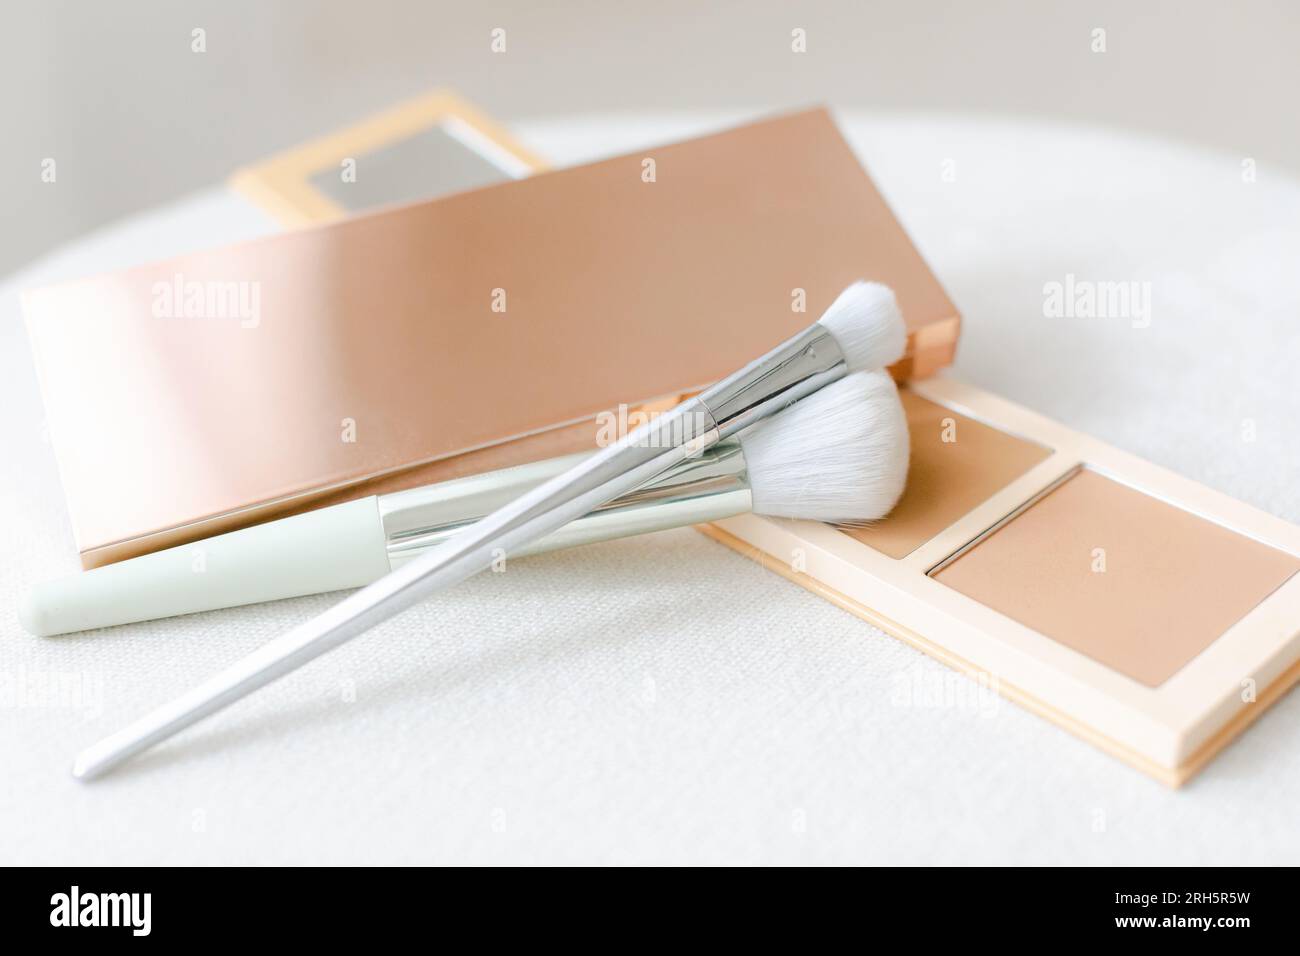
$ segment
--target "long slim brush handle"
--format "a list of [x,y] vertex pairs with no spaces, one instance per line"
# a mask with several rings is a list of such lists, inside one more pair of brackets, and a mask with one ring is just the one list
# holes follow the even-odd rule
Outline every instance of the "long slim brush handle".
[[500,557],[555,530],[615,498],[632,491],[716,442],[718,433],[708,408],[695,399],[651,422],[461,532],[447,542],[357,592],[324,613],[296,627],[220,673],[82,752],[74,763],[73,774],[88,780],[406,609],[432,593],[455,584],[489,567]]

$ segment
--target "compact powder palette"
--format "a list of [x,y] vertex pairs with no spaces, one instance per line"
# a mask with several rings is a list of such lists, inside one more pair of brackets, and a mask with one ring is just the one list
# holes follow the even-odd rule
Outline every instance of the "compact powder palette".
[[902,393],[911,431],[912,457],[908,490],[891,516],[862,529],[744,515],[706,527],[705,532],[955,668],[960,669],[1172,786],[1184,782],[1300,676],[1300,529],[986,392],[944,377],[909,383]]
[[[262,174],[238,179],[288,221],[316,223],[304,228],[25,293],[24,309],[82,566],[94,567],[315,508],[594,448],[602,411],[665,408],[806,327],[870,262],[871,276],[894,289],[908,323],[908,352],[895,374],[925,375],[951,361],[960,323],[955,309],[825,111],[798,112],[702,137],[330,221],[337,204],[321,205],[320,176],[341,155],[357,159],[357,179],[435,154],[449,122],[436,99],[417,109],[401,109],[271,161]],[[389,191],[373,183],[351,200],[353,210],[421,189],[416,179],[395,174]],[[426,190],[466,181],[463,157],[429,173]],[[659,164],[653,182],[642,178],[647,155]]]

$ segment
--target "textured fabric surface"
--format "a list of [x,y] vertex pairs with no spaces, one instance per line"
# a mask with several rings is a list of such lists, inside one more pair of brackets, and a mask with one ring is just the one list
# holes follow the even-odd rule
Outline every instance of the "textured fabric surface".
[[[41,641],[23,633],[12,611],[27,584],[77,567],[18,306],[17,289],[272,230],[269,221],[219,189],[87,239],[0,285],[0,384],[10,426],[0,459],[0,767],[0,863],[561,862],[1194,863],[1296,862],[1300,839],[1290,795],[1300,786],[1300,694],[1288,696],[1184,790],[1174,793],[689,529],[516,562],[421,605],[89,787],[67,774],[73,752],[336,600],[327,595]],[[1292,378],[1300,360],[1300,187],[1259,166],[1257,183],[1242,182],[1242,158],[1101,131],[929,117],[844,116],[846,131],[967,319],[956,374],[1293,521],[1300,520],[1300,393]],[[733,117],[588,118],[522,126],[524,140],[563,164],[709,129]],[[1151,282],[1151,321],[1045,318],[1043,284],[1073,275],[1082,280]]]

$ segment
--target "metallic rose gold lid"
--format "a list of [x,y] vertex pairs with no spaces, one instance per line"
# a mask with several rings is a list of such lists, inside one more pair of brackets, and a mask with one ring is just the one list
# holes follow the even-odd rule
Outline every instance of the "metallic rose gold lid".
[[[708,384],[811,322],[849,281],[864,276],[893,286],[908,321],[911,347],[897,375],[925,375],[951,360],[959,326],[956,311],[823,110],[770,120],[704,138],[27,293],[24,307],[78,545],[87,568],[318,505],[594,446],[593,416],[604,410],[677,395]],[[795,289],[806,289],[806,312],[791,309]]]

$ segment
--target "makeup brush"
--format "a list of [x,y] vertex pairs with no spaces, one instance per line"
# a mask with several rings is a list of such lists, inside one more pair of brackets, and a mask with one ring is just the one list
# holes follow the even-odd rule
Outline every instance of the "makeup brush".
[[[19,618],[30,633],[46,636],[361,586],[371,583],[450,538],[466,526],[582,461],[587,454],[576,454],[328,507],[38,584],[20,607]],[[605,505],[514,553],[519,556],[716,520],[747,512],[843,523],[875,519],[888,511],[902,487],[907,465],[907,435],[894,385],[886,372],[856,372],[748,430],[675,467],[646,486]]]
[[845,290],[819,320],[744,368],[464,529],[445,542],[348,597],[328,611],[296,627],[204,683],[82,752],[74,762],[73,775],[86,780],[93,777],[402,611],[435,591],[462,581],[619,496],[627,494],[730,437],[756,425],[854,371],[882,368],[902,356],[906,333],[892,292],[879,284],[856,282]]

